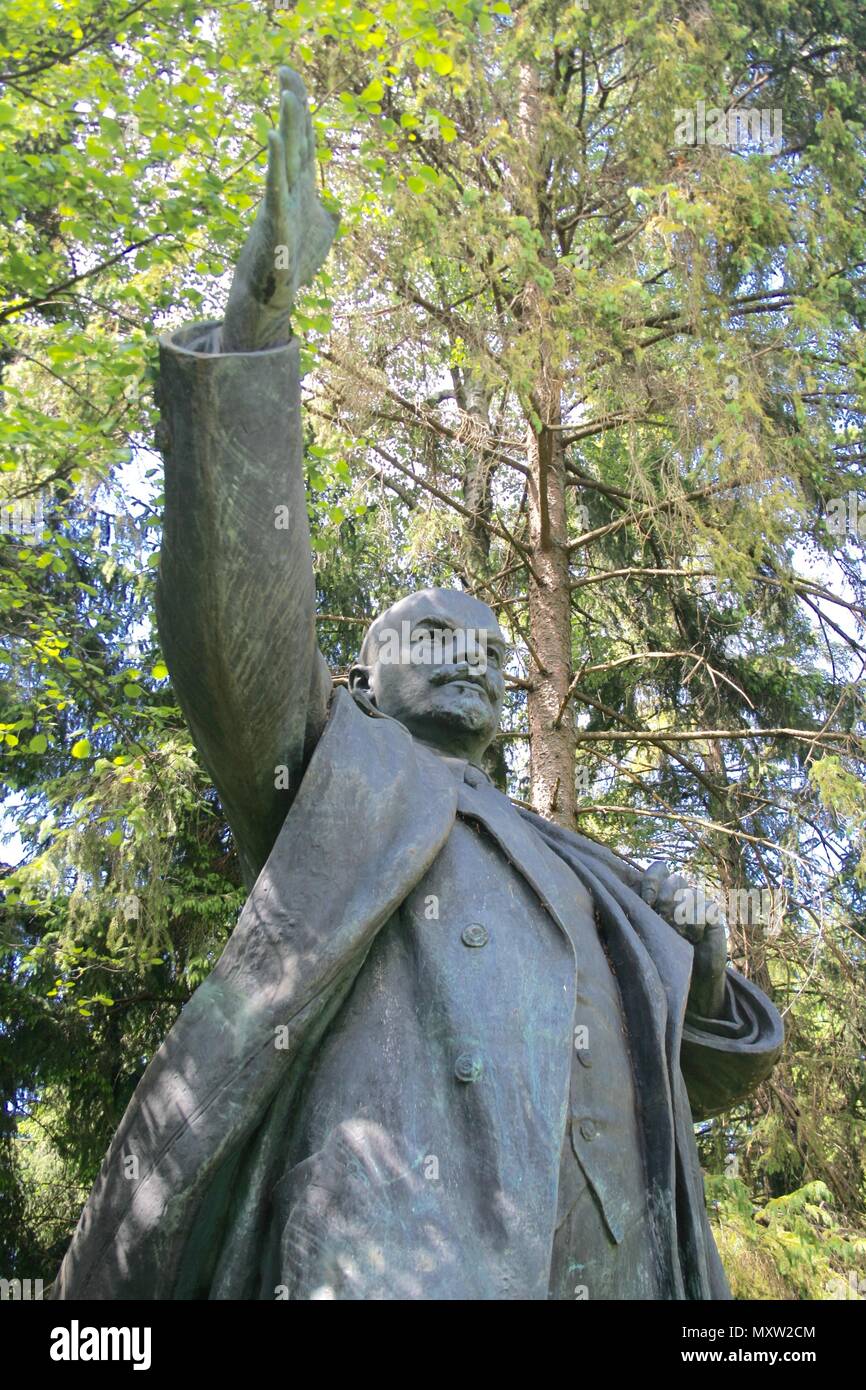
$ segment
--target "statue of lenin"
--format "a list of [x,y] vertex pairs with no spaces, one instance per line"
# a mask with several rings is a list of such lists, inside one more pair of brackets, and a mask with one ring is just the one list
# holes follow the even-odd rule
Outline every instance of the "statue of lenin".
[[158,592],[159,630],[176,692],[234,833],[250,896],[217,966],[192,997],[146,1070],[111,1145],[51,1294],[62,1299],[710,1299],[730,1297],[707,1218],[692,1122],[741,1101],[770,1073],[782,1046],[782,1022],[765,994],[727,966],[723,923],[685,937],[672,923],[678,880],[657,863],[644,874],[594,842],[514,805],[484,774],[481,758],[496,734],[503,700],[506,641],[491,610],[466,592],[432,589],[404,597],[370,626],[348,686],[335,689],[316,644],[314,590],[302,463],[298,344],[289,327],[294,295],[325,259],[336,225],[316,195],[313,137],[304,85],[282,69],[280,128],[271,134],[266,194],[235,274],[223,323],[185,327],[161,341],[161,389],[166,454],[166,513]]

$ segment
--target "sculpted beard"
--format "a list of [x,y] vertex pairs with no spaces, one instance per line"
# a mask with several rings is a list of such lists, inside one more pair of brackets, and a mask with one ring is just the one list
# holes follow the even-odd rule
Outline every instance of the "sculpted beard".
[[432,677],[432,684],[447,691],[450,686],[460,685],[460,690],[449,691],[446,699],[436,702],[437,712],[443,723],[455,725],[475,732],[498,724],[498,719],[494,708],[495,698],[484,676],[466,677],[456,677],[444,674]]

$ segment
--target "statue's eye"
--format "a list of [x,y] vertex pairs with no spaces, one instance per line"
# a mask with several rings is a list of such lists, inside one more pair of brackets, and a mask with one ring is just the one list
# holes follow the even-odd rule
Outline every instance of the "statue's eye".
[[422,628],[413,632],[411,640],[411,657],[414,663],[430,664],[441,660],[446,649],[445,642],[449,634],[440,629]]

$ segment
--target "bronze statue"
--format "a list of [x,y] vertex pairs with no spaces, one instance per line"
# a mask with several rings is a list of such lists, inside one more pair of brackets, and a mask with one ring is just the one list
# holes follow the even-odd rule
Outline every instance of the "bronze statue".
[[765,995],[727,966],[722,923],[683,935],[671,925],[679,880],[658,863],[642,873],[599,845],[513,805],[487,778],[480,763],[499,726],[507,643],[491,610],[467,593],[432,589],[403,598],[371,626],[347,688],[335,689],[316,644],[313,577],[303,481],[297,344],[289,324],[295,294],[325,258],[336,226],[315,195],[313,134],[301,80],[283,69],[280,128],[271,137],[266,195],[234,277],[224,323],[185,327],[161,342],[161,394],[166,433],[166,513],[158,598],[160,633],[180,702],[234,832],[250,896],[217,967],[191,998],[144,1075],[114,1139],[52,1292],[55,1298],[266,1299],[701,1299],[730,1297],[705,1212],[692,1116],[717,1113],[748,1095],[773,1067],[782,1043],[781,1019]]

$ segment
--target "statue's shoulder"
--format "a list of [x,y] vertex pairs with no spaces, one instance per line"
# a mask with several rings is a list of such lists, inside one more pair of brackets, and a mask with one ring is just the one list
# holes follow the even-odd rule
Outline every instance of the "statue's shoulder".
[[414,741],[409,731],[396,720],[380,712],[362,697],[356,699],[345,685],[335,685],[330,696],[327,722],[322,738],[328,738],[335,744],[339,741],[356,740],[360,743],[385,743],[411,750]]
[[308,773],[323,764],[348,769],[351,765],[359,774],[369,769],[378,781],[385,769],[389,769],[394,779],[395,788],[412,783],[452,785],[453,778],[439,758],[418,742],[403,724],[379,711],[362,697],[357,700],[345,686],[334,686],[329,704],[327,721],[310,763]]

